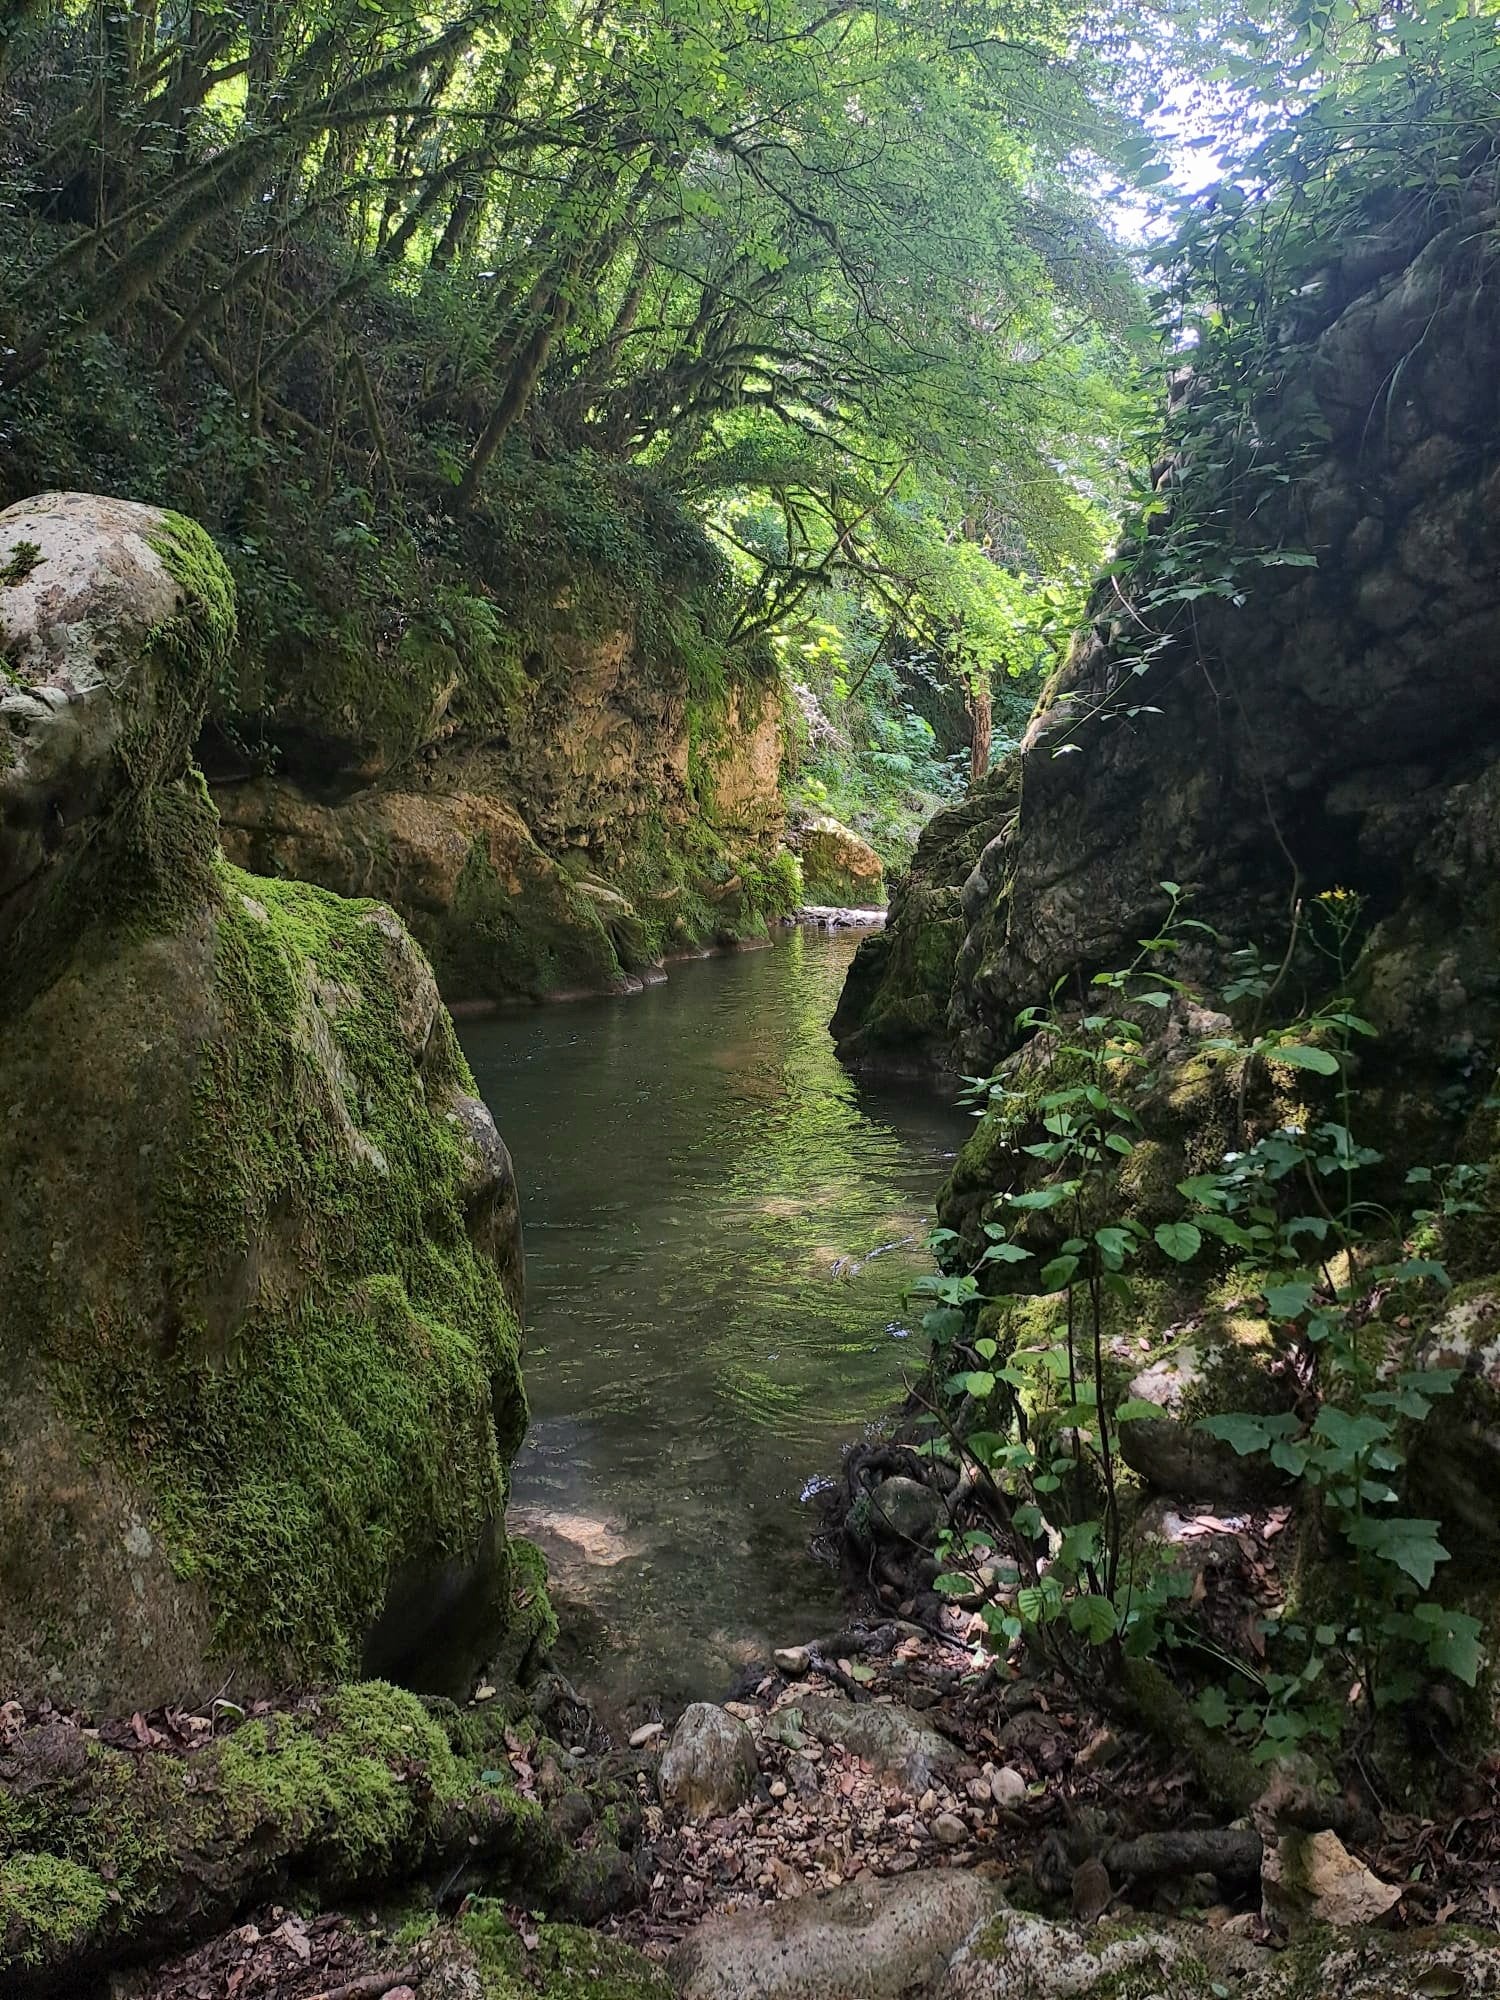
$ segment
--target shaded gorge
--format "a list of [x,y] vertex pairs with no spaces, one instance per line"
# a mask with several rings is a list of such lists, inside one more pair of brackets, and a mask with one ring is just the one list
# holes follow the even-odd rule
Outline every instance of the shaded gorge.
[[632,1001],[591,1001],[463,1024],[464,1047],[517,1163],[527,1244],[529,1436],[514,1469],[511,1526],[542,1544],[576,1636],[570,1667],[604,1695],[719,1693],[738,1666],[838,1618],[837,1576],[810,1556],[817,1487],[836,1472],[842,1447],[888,1410],[917,1358],[903,1293],[928,1260],[921,1246],[934,1195],[968,1120],[921,1088],[869,1090],[839,1068],[826,1029],[857,939],[793,931],[771,949],[687,963]]

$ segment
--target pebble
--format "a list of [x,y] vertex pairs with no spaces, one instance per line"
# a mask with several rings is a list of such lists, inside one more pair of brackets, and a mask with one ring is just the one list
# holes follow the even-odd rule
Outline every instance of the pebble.
[[1028,1794],[1027,1781],[1014,1767],[1005,1766],[996,1771],[990,1781],[990,1792],[995,1804],[1004,1807],[1014,1807],[1023,1802]]
[[788,1674],[800,1674],[806,1671],[810,1662],[809,1648],[803,1646],[777,1649],[773,1654],[774,1665]]
[[985,1806],[991,1802],[993,1796],[991,1780],[979,1777],[968,1780],[966,1787],[967,1795],[971,1802],[978,1806]]
[[788,1793],[788,1788],[785,1782],[779,1778],[772,1781],[769,1788],[771,1798],[779,1800],[786,1798]]
[[945,1846],[956,1847],[968,1839],[968,1829],[964,1822],[955,1814],[945,1812],[938,1815],[932,1825],[932,1832],[936,1839]]
[[659,1720],[642,1725],[631,1733],[628,1740],[629,1748],[636,1749],[642,1747],[663,1731],[665,1725]]

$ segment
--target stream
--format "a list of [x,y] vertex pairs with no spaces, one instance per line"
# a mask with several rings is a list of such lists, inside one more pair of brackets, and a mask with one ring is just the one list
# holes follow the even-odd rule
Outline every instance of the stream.
[[925,1087],[871,1089],[857,1084],[837,1064],[827,1028],[857,937],[790,930],[772,948],[682,963],[666,982],[629,999],[585,1001],[462,1023],[462,1042],[517,1165],[526,1240],[528,1289],[526,1377],[533,1423],[515,1467],[510,1526],[544,1547],[567,1634],[563,1665],[597,1696],[621,1703],[647,1691],[673,1700],[721,1694],[739,1667],[838,1621],[841,1598],[835,1571],[808,1553],[820,1522],[815,1495],[837,1470],[842,1448],[889,1411],[917,1358],[904,1291],[929,1262],[921,1246],[935,1194],[969,1121]]

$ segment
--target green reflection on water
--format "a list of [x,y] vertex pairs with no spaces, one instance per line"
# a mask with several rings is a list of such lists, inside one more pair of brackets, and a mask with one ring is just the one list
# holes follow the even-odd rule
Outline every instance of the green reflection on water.
[[837,1614],[834,1579],[804,1556],[813,1518],[799,1498],[810,1479],[835,1471],[842,1445],[890,1406],[909,1355],[904,1290],[926,1262],[919,1245],[936,1187],[967,1122],[926,1092],[864,1093],[836,1064],[826,1027],[855,941],[791,932],[775,949],[675,967],[670,982],[626,1001],[591,1002],[465,1025],[464,1044],[517,1163],[527,1235],[532,1432],[515,1472],[512,1518],[546,1545],[562,1592],[583,1599],[602,1619],[595,1683],[693,1694],[718,1690],[736,1664]]

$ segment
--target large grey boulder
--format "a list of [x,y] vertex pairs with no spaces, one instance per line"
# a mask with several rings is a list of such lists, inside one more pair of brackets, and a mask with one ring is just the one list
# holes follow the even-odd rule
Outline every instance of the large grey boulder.
[[708,1920],[675,1950],[667,1970],[683,2000],[933,2000],[941,1993],[949,1961],[982,1920],[1002,1904],[998,1883],[972,1871],[918,1871],[892,1878],[863,1877],[827,1893]]
[[908,1708],[884,1702],[854,1703],[830,1696],[778,1711],[771,1722],[778,1735],[795,1745],[805,1736],[838,1747],[871,1764],[881,1775],[920,1796],[942,1772],[963,1761],[963,1752]]
[[863,1878],[823,1894],[710,1919],[676,1948],[667,1970],[682,2000],[1226,2000],[1427,2000],[1460,1993],[1467,2000],[1500,1994],[1500,1938],[1438,1930],[1393,1935],[1368,1929],[1310,1931],[1285,1952],[1263,1948],[1203,1925],[1125,1920],[1090,1926],[1054,1921],[1005,1907],[997,1879],[977,1870],[931,1870],[882,1879]]

